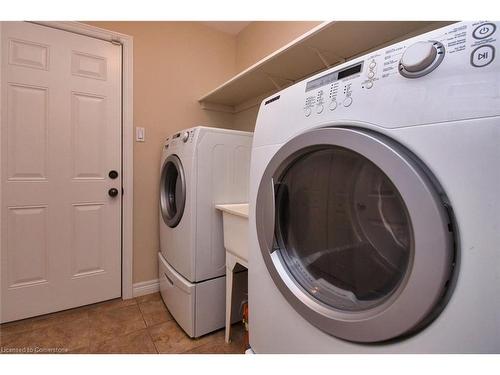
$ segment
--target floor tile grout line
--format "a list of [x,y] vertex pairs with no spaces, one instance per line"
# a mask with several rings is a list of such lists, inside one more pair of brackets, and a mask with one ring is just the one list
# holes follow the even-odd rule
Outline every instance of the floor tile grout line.
[[160,354],[155,342],[152,337],[148,326],[147,327],[147,323],[145,321],[146,327],[146,331],[149,337],[155,348],[157,354]]
[[[147,326],[144,320],[144,318],[140,309],[137,303],[133,303],[135,304],[131,304],[123,306],[116,307],[110,310],[106,310],[98,311],[94,312],[97,314],[109,313],[116,310],[130,308],[136,306],[139,311],[141,318],[141,319],[144,324],[144,326],[140,328],[134,329],[133,330],[123,334],[114,335],[114,336],[106,338],[102,340],[95,340],[95,342],[90,344],[91,348],[93,343],[97,346],[117,338],[122,337],[147,328]],[[92,353],[94,351],[88,350]]]
[[[165,353],[160,353],[155,341],[152,340],[153,344],[155,348],[157,354],[163,354]],[[149,337],[152,339],[151,336]],[[148,333],[149,335],[149,332]]]
[[159,354],[158,348],[157,347],[150,333],[148,325],[144,316],[144,312],[142,310],[140,306],[140,302],[139,304],[138,302],[139,310],[143,319],[144,323],[146,327],[146,329],[145,327],[148,336],[153,344],[154,347],[157,354]]

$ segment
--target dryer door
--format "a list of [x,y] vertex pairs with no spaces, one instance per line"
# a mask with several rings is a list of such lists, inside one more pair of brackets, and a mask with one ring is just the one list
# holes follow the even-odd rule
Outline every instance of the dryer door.
[[431,318],[446,290],[453,266],[454,252],[449,216],[433,182],[414,157],[394,142],[378,134],[350,128],[325,128],[302,134],[284,145],[269,163],[259,187],[256,205],[257,232],[262,254],[270,274],[285,298],[302,316],[321,329],[340,338],[360,342],[374,342],[388,340],[413,331]]
[[160,180],[160,208],[162,217],[165,224],[172,228],[176,227],[181,220],[184,210],[186,195],[185,174],[180,160],[177,155],[173,154],[167,157],[163,165]]

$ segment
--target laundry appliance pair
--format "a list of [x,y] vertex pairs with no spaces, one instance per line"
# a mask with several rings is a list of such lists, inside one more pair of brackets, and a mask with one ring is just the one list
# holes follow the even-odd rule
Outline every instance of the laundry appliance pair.
[[[225,326],[225,251],[223,243],[222,215],[214,205],[228,203],[248,203],[248,186],[252,133],[207,127],[194,127],[177,133],[167,138],[163,146],[160,173],[160,193],[159,206],[160,236],[159,269],[160,291],[165,304],[177,322],[190,337],[198,337]],[[241,319],[240,303],[246,299],[247,271],[235,274],[235,287],[233,299],[233,316],[235,320]]]

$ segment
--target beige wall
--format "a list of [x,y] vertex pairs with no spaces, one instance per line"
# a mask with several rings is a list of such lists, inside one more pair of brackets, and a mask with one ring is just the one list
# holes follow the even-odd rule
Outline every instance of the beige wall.
[[133,283],[158,278],[157,263],[157,253],[159,249],[158,216],[159,170],[161,146],[165,137],[181,129],[201,124],[211,126],[232,127],[233,115],[203,111],[198,104],[197,99],[233,75],[235,63],[235,37],[215,30],[195,22],[87,22],[92,25],[134,36],[134,126],[141,126],[146,128],[146,141],[142,143],[134,142],[134,238]]
[[238,34],[236,38],[236,70],[239,72],[247,68],[271,53],[287,44],[316,26],[322,22],[316,21],[260,21],[251,23]]
[[158,216],[159,172],[160,155],[162,143],[166,136],[185,128],[198,125],[215,126],[245,130],[253,130],[258,107],[234,115],[201,110],[197,99],[248,66],[254,63],[316,25],[318,22],[258,22],[250,24],[237,36],[226,34],[196,22],[86,22],[92,25],[134,36],[134,125],[146,128],[146,142],[134,144],[134,236],[133,279],[134,283],[158,278],[157,263],[157,253],[159,249]]

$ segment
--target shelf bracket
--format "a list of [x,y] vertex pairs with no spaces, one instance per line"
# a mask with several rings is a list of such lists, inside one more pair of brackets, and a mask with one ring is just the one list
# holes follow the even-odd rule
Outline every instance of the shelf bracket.
[[235,113],[234,106],[214,103],[203,101],[199,101],[200,105],[203,110],[228,113],[234,114]]
[[284,86],[279,84],[277,80],[280,80],[285,81],[288,83],[294,83],[294,81],[293,80],[281,77],[273,76],[269,74],[266,73],[267,78],[271,81],[277,90],[281,90]]
[[[319,58],[326,68],[329,68],[333,65],[329,63],[323,53],[318,49],[314,47],[309,46],[308,48],[312,50]],[[346,61],[346,59],[337,55],[334,55],[332,54],[335,59],[336,59],[338,63],[342,63]]]
[[279,85],[275,79],[270,75],[267,74],[267,78],[270,80],[277,90],[280,90],[281,89],[281,85]]

